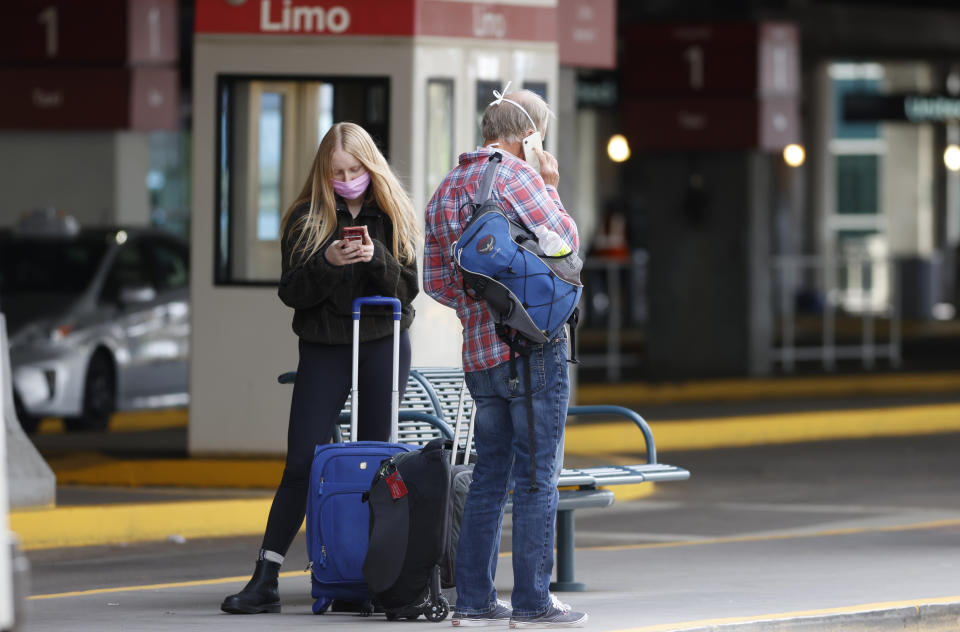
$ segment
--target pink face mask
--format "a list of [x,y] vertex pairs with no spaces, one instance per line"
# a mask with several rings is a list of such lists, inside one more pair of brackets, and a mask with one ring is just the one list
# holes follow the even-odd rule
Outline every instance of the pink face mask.
[[349,200],[353,200],[359,198],[366,190],[370,182],[370,174],[365,170],[363,174],[347,182],[336,180],[332,180],[332,184],[335,192],[342,197]]

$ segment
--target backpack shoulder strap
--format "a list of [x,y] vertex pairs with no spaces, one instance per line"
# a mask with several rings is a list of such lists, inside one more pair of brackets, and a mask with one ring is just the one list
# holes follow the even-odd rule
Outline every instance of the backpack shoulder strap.
[[[502,160],[502,155],[499,151],[495,151],[490,156],[481,175],[481,179],[476,196],[472,202],[473,208],[478,209],[491,198],[493,183],[500,164]],[[517,214],[515,218],[509,218],[511,222],[519,226],[533,237],[533,233],[527,227],[520,217]]]
[[473,201],[476,208],[478,208],[491,198],[493,184],[498,167],[502,159],[500,152],[496,151],[490,155],[482,173],[478,191]]

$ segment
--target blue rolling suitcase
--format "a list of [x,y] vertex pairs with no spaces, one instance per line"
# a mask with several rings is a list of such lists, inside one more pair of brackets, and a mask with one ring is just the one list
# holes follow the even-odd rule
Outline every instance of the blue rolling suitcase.
[[372,614],[369,591],[362,570],[368,547],[369,511],[362,499],[364,493],[369,491],[372,480],[382,461],[398,453],[411,451],[416,447],[397,443],[399,402],[398,376],[399,370],[399,329],[401,306],[399,299],[384,297],[365,297],[356,299],[353,306],[354,322],[351,403],[351,440],[357,436],[359,327],[360,311],[364,305],[392,305],[394,310],[393,385],[391,413],[391,442],[354,441],[316,446],[311,470],[306,511],[307,549],[312,583],[313,613],[323,615],[334,599],[365,605],[361,613]]

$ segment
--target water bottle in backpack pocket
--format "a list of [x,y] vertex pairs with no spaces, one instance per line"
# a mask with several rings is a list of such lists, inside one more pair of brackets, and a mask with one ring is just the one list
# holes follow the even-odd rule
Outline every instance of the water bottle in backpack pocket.
[[534,229],[538,244],[543,253],[545,263],[562,279],[570,283],[580,284],[580,274],[583,263],[579,256],[567,245],[559,235],[545,226],[541,225]]

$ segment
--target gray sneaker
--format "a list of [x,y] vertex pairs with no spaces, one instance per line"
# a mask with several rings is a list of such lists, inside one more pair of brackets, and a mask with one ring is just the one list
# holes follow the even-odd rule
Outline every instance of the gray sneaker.
[[566,628],[583,627],[588,620],[588,615],[583,612],[573,611],[570,605],[562,603],[552,594],[550,609],[538,616],[530,617],[511,616],[509,624],[509,628]]
[[498,599],[494,607],[490,612],[481,614],[467,614],[461,613],[455,610],[452,621],[453,626],[471,627],[472,626],[485,626],[505,623],[511,618],[512,610],[509,604]]

